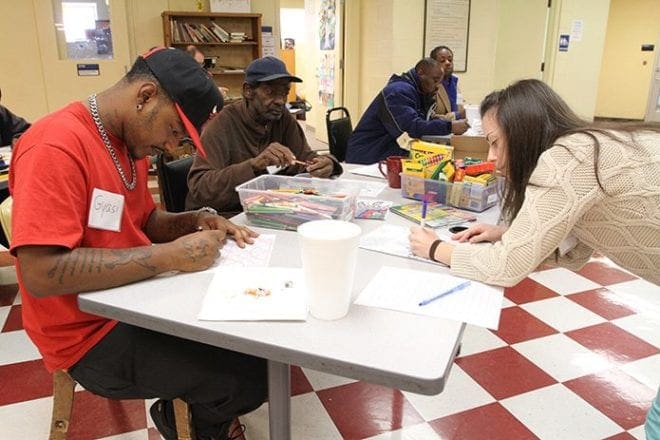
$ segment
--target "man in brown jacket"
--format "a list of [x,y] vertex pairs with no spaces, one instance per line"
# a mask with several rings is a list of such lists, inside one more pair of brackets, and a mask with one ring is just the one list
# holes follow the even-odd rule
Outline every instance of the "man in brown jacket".
[[319,155],[310,149],[303,132],[295,119],[287,110],[285,105],[291,82],[302,82],[299,78],[288,73],[283,62],[275,57],[268,56],[253,61],[246,69],[246,80],[243,86],[243,100],[226,107],[209,122],[204,129],[201,138],[207,157],[196,156],[188,177],[189,191],[186,202],[187,210],[207,206],[212,207],[225,217],[229,217],[242,211],[236,186],[276,168],[278,174],[292,175],[307,172],[316,177],[328,177],[342,173],[342,167],[332,155]]

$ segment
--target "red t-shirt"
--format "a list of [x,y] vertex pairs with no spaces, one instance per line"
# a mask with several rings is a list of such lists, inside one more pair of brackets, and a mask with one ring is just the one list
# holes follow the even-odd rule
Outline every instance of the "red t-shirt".
[[[37,121],[23,136],[13,150],[9,181],[9,185],[13,198],[11,252],[14,256],[18,247],[29,245],[62,246],[71,249],[80,247],[101,248],[124,248],[149,245],[150,241],[143,229],[155,206],[147,185],[148,159],[136,161],[137,184],[134,190],[127,191],[110,155],[103,143],[89,112],[81,103],[77,101]],[[22,315],[24,328],[43,356],[46,368],[51,371],[72,366],[92,347],[113,328],[117,322],[79,311],[76,293],[39,298],[32,295],[26,290],[17,265],[18,279],[22,303]],[[125,196],[119,232],[99,229],[88,226],[88,217],[94,188]],[[109,136],[129,182],[131,174],[126,148],[121,140]]]

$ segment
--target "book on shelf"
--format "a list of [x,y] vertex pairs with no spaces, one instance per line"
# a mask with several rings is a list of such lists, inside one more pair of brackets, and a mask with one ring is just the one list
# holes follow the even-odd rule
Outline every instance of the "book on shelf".
[[[437,203],[428,203],[425,221],[426,226],[432,228],[438,228],[460,223],[476,220],[476,215],[462,211]],[[413,202],[390,207],[390,211],[416,223],[421,224],[423,202]]]
[[211,29],[221,42],[229,42],[230,36],[228,32],[216,23],[214,22],[210,22]]

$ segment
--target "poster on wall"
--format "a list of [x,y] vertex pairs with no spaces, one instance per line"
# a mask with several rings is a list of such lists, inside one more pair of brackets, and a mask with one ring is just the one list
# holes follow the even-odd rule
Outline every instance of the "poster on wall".
[[449,47],[454,55],[454,72],[465,72],[467,68],[467,59],[469,28],[470,0],[425,0],[424,52],[423,56],[427,57],[433,48],[442,45]]
[[335,73],[335,56],[334,52],[321,52],[318,70],[318,80],[319,88],[318,95],[319,103],[326,108],[334,108],[334,95]]
[[236,13],[250,13],[251,9],[250,0],[210,0],[210,9],[213,13],[217,12]]
[[335,50],[336,8],[335,0],[322,0],[321,2],[319,16],[319,30],[320,50]]

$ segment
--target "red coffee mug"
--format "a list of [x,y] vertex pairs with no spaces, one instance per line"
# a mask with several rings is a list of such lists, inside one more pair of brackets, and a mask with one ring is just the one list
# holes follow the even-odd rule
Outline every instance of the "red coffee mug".
[[[388,156],[384,161],[380,161],[378,165],[379,170],[383,176],[387,178],[388,184],[391,188],[401,188],[401,179],[400,174],[402,171],[402,160],[407,159],[407,156]],[[387,172],[385,173],[382,168],[383,163],[384,165],[385,163]]]

